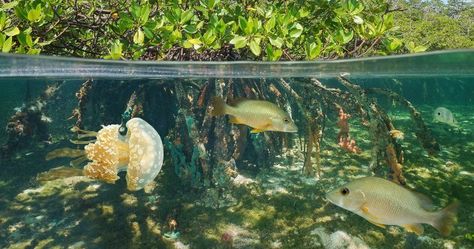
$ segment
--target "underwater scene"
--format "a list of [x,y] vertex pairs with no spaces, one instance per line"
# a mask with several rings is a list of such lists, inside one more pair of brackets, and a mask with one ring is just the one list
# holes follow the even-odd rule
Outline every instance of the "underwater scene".
[[474,248],[474,49],[443,52],[323,62],[115,62],[1,54],[0,60],[0,248],[269,248],[328,248],[332,249],[399,248]]

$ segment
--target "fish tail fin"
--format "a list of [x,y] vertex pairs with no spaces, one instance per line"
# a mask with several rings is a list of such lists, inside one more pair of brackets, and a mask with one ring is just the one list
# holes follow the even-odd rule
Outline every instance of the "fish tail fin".
[[212,98],[211,106],[212,104],[213,109],[211,113],[212,116],[216,116],[225,115],[226,113],[227,104],[225,102],[221,97],[217,96],[216,96]]
[[434,221],[432,224],[434,228],[435,228],[444,236],[448,236],[451,232],[453,229],[453,227],[457,220],[457,210],[459,206],[459,203],[460,202],[456,201],[451,204],[442,210],[438,212]]

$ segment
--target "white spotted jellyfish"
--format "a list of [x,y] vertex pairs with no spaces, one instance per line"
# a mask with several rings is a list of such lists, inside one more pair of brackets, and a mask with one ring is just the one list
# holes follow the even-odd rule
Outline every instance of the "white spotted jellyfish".
[[[49,160],[60,157],[68,157],[77,158],[70,163],[72,164],[78,164],[87,160],[89,161],[82,170],[82,174],[90,178],[104,181],[108,183],[115,183],[119,178],[118,173],[122,171],[127,171],[126,177],[127,185],[127,189],[131,191],[137,191],[143,188],[149,183],[153,181],[160,171],[163,163],[163,146],[161,138],[155,129],[145,121],[139,118],[132,118],[126,123],[127,131],[123,136],[119,132],[120,125],[115,124],[105,126],[97,132],[87,131],[76,129],[75,131],[81,132],[78,138],[91,137],[95,136],[98,139],[89,141],[72,141],[78,144],[87,144],[83,150],[67,149],[66,148],[54,150],[47,154],[46,160]],[[55,171],[51,171],[52,174],[61,175],[64,169]]]

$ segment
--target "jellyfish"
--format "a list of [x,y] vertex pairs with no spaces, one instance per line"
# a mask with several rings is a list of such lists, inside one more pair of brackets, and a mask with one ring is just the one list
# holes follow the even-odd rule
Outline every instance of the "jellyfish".
[[[122,171],[127,171],[126,177],[127,189],[131,191],[136,191],[142,189],[155,178],[160,171],[163,163],[163,145],[160,137],[156,130],[149,124],[145,121],[139,118],[132,118],[126,124],[127,130],[125,136],[119,133],[120,125],[117,124],[104,126],[97,132],[75,129],[79,134],[78,139],[93,137],[97,139],[86,141],[78,140],[70,141],[76,144],[87,144],[82,151],[68,148],[57,149],[47,154],[46,160],[51,160],[60,157],[66,157],[75,158],[71,163],[72,166],[77,166],[86,161],[89,161],[82,169],[81,174],[87,177],[104,181],[108,183],[115,183],[119,178],[118,173]],[[64,175],[65,168],[60,168],[49,172],[59,175]]]

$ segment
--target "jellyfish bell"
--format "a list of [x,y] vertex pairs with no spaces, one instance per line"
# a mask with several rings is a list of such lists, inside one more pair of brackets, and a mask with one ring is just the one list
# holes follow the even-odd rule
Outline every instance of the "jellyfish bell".
[[[126,178],[128,191],[136,191],[142,189],[155,178],[160,171],[163,163],[163,145],[160,137],[154,128],[145,121],[139,118],[132,118],[126,124],[127,132],[124,136],[119,133],[120,125],[115,124],[105,126],[96,133],[86,131],[82,131],[82,137],[96,136],[96,140],[89,143],[84,147],[84,156],[75,159],[71,162],[80,162],[86,159],[89,161],[82,170],[82,174],[90,178],[101,180],[110,183],[115,183],[119,178],[118,173],[121,171],[127,171]],[[48,153],[45,159],[50,160],[59,157],[72,157],[83,154],[71,150],[59,149]]]
[[153,127],[143,120],[138,118],[135,118],[128,121],[126,125],[128,129],[127,135],[129,147],[129,160],[126,178],[127,180],[127,188],[132,191],[140,190],[141,189],[154,180],[154,179],[160,171],[163,163],[163,145],[160,136]]

